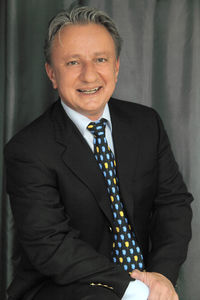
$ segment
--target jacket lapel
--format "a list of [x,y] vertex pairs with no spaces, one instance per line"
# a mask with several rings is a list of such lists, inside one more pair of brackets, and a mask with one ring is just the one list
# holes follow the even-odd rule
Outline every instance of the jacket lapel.
[[102,174],[99,168],[92,152],[90,148],[85,140],[79,131],[74,124],[68,117],[61,105],[59,101],[55,105],[53,113],[53,119],[55,127],[56,139],[57,142],[63,145],[65,149],[62,155],[63,160],[66,165],[90,190],[97,201],[100,207],[105,215],[112,224],[112,219],[113,219],[105,182]]
[[120,101],[115,100],[119,103],[115,103],[114,105],[112,99],[109,104],[111,114],[112,124],[113,129],[112,130],[115,151],[115,155],[117,163],[117,171],[120,187],[120,192],[122,199],[123,203],[125,207],[128,218],[132,226],[134,226],[133,222],[134,200],[134,193],[133,182],[136,175],[137,160],[138,154],[139,144],[137,126],[136,122],[133,118],[129,119],[127,111],[123,111],[120,106]]

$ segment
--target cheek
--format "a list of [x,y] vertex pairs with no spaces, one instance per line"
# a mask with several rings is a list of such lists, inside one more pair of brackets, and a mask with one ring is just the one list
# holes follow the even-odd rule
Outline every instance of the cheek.
[[117,77],[117,75],[114,69],[113,68],[111,69],[105,74],[104,78],[106,78],[107,84],[109,84],[113,85],[114,82],[115,84]]
[[116,84],[118,75],[115,71],[115,69],[112,74],[112,81],[111,79],[112,85],[115,85]]
[[115,68],[114,73],[114,78],[116,84],[118,77],[118,72]]
[[70,87],[71,89],[74,85],[74,82],[72,77],[69,73],[68,75],[66,72],[62,74],[59,75],[61,75],[59,79],[60,79],[59,82],[60,89],[65,90],[67,93],[68,88],[70,91]]

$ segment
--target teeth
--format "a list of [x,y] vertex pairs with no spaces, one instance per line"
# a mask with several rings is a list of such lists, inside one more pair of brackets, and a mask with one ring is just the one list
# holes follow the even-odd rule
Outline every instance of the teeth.
[[96,92],[98,89],[99,91],[99,87],[96,88],[88,90],[79,89],[80,92],[87,94],[92,94]]

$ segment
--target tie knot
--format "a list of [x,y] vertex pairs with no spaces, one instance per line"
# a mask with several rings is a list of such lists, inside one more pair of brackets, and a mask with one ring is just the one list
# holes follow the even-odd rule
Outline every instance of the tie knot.
[[98,121],[94,122],[90,122],[88,126],[87,127],[87,128],[93,135],[98,136],[105,136],[105,129],[107,121],[107,120],[103,118]]

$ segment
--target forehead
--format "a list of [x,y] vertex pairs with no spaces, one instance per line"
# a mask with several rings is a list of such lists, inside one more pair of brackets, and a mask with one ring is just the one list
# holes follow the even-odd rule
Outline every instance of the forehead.
[[115,52],[115,45],[112,37],[108,30],[102,25],[90,23],[88,24],[65,25],[56,35],[53,42],[52,47],[57,50],[59,49],[66,52],[72,52],[77,50],[82,51],[86,50],[92,52],[101,52],[99,51]]

